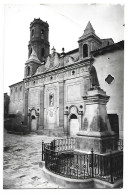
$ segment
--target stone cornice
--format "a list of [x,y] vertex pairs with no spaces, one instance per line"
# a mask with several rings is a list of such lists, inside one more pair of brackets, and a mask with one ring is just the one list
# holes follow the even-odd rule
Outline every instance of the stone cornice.
[[110,97],[110,96],[99,94],[95,94],[91,96],[83,96],[83,98],[86,104],[90,105],[91,104],[106,104],[108,101]]
[[99,42],[101,45],[102,43],[102,42],[100,38],[96,35],[93,33],[91,33],[89,34],[85,36],[85,35],[79,38],[78,43],[85,41],[83,40],[89,40],[87,39],[92,38]]
[[91,137],[104,138],[102,137],[106,138],[110,136],[111,137],[117,136],[117,133],[116,135],[114,131],[106,131],[102,132],[98,131],[97,132],[93,131],[80,131],[76,134],[79,136]]
[[9,86],[10,87],[17,86],[15,85],[23,84],[24,81],[19,81],[21,82],[18,82]]

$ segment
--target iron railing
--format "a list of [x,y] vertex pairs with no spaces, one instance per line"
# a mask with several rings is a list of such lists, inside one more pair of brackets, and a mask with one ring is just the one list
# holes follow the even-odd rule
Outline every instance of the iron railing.
[[42,158],[45,162],[45,167],[50,171],[56,174],[58,174],[65,177],[76,179],[80,179],[95,178],[103,180],[108,182],[113,183],[117,180],[123,177],[123,152],[121,151],[117,153],[113,154],[103,155],[94,154],[92,149],[90,154],[84,154],[78,153],[73,151],[75,147],[75,139],[71,138],[68,139],[54,140],[50,143],[44,144],[42,141]]
[[42,161],[46,160],[45,159],[45,154],[46,148],[54,151],[61,152],[73,151],[75,148],[75,138],[69,138],[65,139],[57,139],[50,142],[52,143],[44,143],[42,140]]

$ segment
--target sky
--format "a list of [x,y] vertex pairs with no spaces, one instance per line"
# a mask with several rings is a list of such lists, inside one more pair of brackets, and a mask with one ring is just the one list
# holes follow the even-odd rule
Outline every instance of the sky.
[[49,33],[50,51],[54,45],[57,52],[61,52],[63,47],[65,48],[65,53],[78,47],[78,39],[83,33],[88,21],[90,21],[94,29],[96,34],[101,38],[113,38],[115,43],[124,40],[124,6],[120,5],[104,4],[94,4],[90,5],[86,4],[43,4],[39,5],[25,4],[8,4],[4,6],[4,68],[4,92],[8,92],[10,95],[10,91],[8,86],[23,80],[24,76],[24,71],[25,63],[28,58],[28,43],[30,39],[30,24],[35,18],[39,18],[43,20],[48,22],[49,26]]

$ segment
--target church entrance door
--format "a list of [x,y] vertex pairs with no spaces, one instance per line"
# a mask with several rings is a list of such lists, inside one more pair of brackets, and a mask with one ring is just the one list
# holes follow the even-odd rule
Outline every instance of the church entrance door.
[[31,131],[36,131],[37,123],[36,117],[33,115],[32,114],[31,121]]
[[75,136],[79,131],[79,122],[76,115],[74,114],[72,114],[70,118],[70,136]]

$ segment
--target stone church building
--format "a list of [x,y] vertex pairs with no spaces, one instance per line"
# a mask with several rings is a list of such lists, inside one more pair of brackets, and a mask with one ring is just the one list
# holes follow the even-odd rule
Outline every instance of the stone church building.
[[[103,89],[110,98],[107,107],[108,118],[112,129],[117,133],[121,139],[123,135],[123,89],[124,45],[123,41],[116,43],[111,39],[113,38],[102,39],[97,36],[90,22],[89,21],[82,35],[78,40],[78,48],[72,50],[66,53],[63,47],[61,53],[56,52],[55,47],[52,48],[50,54],[49,31],[49,27],[48,23],[43,21],[40,19],[35,19],[30,25],[30,40],[28,46],[28,59],[25,64],[24,71],[24,77],[23,81],[14,84],[10,86],[10,95],[9,114],[15,114],[19,111],[21,112],[24,118],[24,122],[28,127],[30,131],[36,131],[41,134],[60,136],[74,136],[82,129],[86,129],[87,122],[86,118],[86,106],[85,99],[87,91],[97,87]],[[89,112],[91,118],[91,111],[90,113]]]

